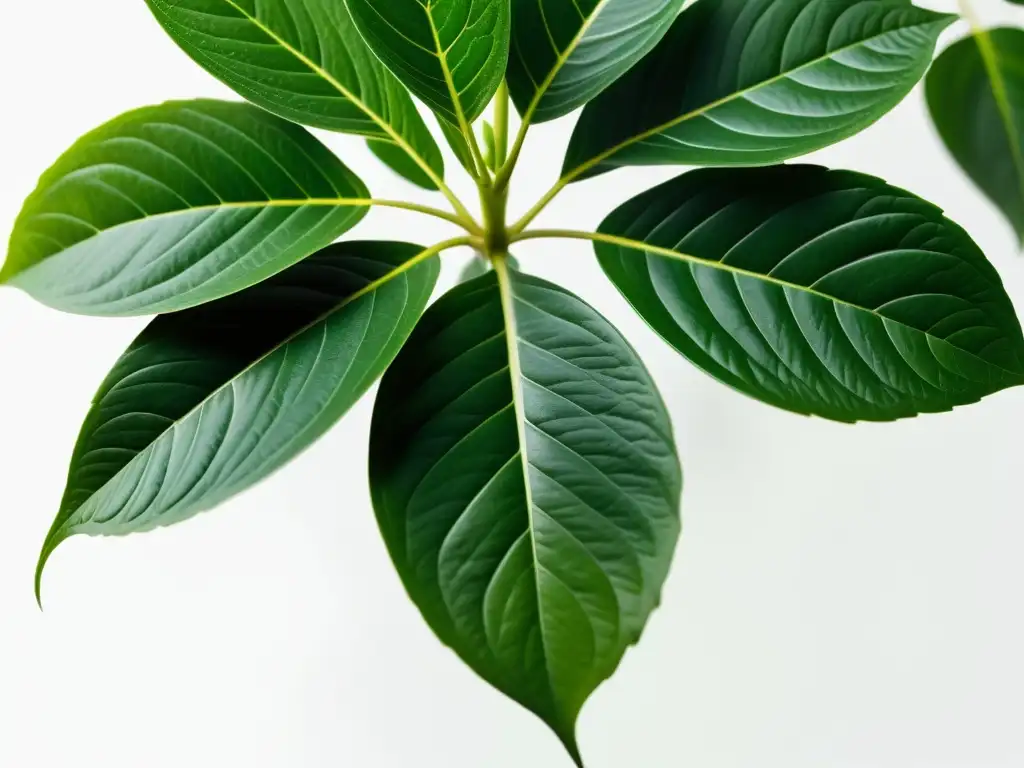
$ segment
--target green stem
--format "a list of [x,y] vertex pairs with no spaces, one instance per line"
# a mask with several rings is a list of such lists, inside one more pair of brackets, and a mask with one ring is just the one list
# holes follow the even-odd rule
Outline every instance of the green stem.
[[368,206],[387,207],[415,212],[441,219],[461,227],[471,234],[480,235],[483,231],[478,223],[471,218],[465,217],[432,207],[404,201],[377,199],[365,199],[354,203]]
[[494,113],[495,151],[495,167],[500,168],[506,163],[508,149],[509,97],[507,81],[503,79],[497,92]]
[[568,176],[561,179],[528,211],[516,222],[509,229],[510,234],[514,237],[523,232],[526,228],[554,199],[572,180],[573,176]]

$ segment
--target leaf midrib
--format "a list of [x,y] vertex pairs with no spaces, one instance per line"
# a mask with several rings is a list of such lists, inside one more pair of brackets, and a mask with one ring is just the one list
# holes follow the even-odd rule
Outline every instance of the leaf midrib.
[[[823,63],[839,55],[904,30],[933,25],[942,22],[941,18],[886,31],[880,34],[864,38],[853,44],[838,48],[801,65],[721,98],[620,142],[573,169],[570,173],[563,175],[560,181],[566,184],[627,147],[653,137],[671,128],[693,119],[758,90],[775,84],[789,78],[794,74]],[[952,16],[945,15],[945,19],[952,20]]]
[[810,287],[797,284],[769,275],[756,272],[719,261],[704,258],[624,237],[602,233],[575,233],[573,237],[584,235],[589,239],[635,250],[639,250],[675,260],[694,264],[769,283],[785,289],[800,291],[832,303],[869,314],[887,323],[893,323],[914,332],[920,333],[937,342],[945,343],[985,364],[1019,380],[1024,379],[1024,374],[1010,370],[960,347],[945,339],[938,337],[902,322],[878,313],[876,310],[834,297]]
[[433,172],[427,163],[411,145],[380,115],[339,81],[328,71],[290,44],[258,19],[250,14],[233,0],[221,0],[230,6],[279,45],[321,77],[355,105],[385,132],[388,138],[401,148],[433,179]]
[[507,257],[498,257],[492,261],[498,285],[504,323],[509,362],[508,369],[510,378],[524,484],[528,531],[534,568],[535,595],[537,602],[537,612],[541,646],[543,650],[544,661],[549,681],[554,679],[547,647],[539,573],[541,566],[538,553],[536,534],[534,527],[532,488],[530,477],[530,465],[527,451],[526,418],[522,380],[522,369],[518,346],[518,331]]

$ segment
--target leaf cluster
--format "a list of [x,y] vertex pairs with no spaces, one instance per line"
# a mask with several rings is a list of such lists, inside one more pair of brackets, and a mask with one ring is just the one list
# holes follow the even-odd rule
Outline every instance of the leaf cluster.
[[[122,535],[182,522],[255,484],[318,440],[381,376],[369,442],[371,494],[382,535],[407,591],[435,633],[484,679],[543,718],[582,766],[574,729],[580,709],[641,634],[659,599],[679,534],[682,475],[669,416],[653,380],[628,342],[600,313],[566,288],[522,272],[512,253],[543,237],[592,241],[601,268],[639,315],[673,348],[718,381],[774,407],[842,422],[887,421],[953,409],[1024,382],[1024,335],[1002,279],[969,235],[927,200],[866,174],[786,162],[859,133],[893,109],[922,79],[935,125],[954,158],[1024,239],[1024,29],[973,27],[932,62],[940,35],[958,19],[899,0],[190,0],[145,0],[156,19],[186,54],[248,102],[176,101],[131,111],[82,137],[45,172],[16,221],[0,280],[61,311],[104,316],[156,315],[101,383],[74,450],[65,494],[40,556],[36,586],[55,547],[73,535]],[[532,227],[544,207],[574,183],[626,166],[697,167],[622,204],[593,232]],[[558,179],[530,209],[510,220],[506,205],[530,127],[580,111]],[[372,197],[367,185],[303,126],[360,135],[377,158],[410,183],[438,193],[438,207]],[[373,208],[401,208],[445,220],[459,231],[435,245],[343,238]],[[480,192],[479,216],[449,188],[443,153],[416,100]],[[456,287],[431,304],[442,252],[470,246],[478,255]]]

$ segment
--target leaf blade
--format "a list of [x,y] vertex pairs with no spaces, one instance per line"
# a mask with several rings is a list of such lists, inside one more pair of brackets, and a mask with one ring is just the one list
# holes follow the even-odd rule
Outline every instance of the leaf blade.
[[1024,340],[1012,305],[997,274],[965,232],[943,216],[939,208],[870,176],[809,166],[782,166],[760,169],[707,169],[685,174],[630,201],[608,216],[599,232],[624,241],[595,244],[601,266],[642,317],[677,350],[710,375],[751,396],[778,407],[840,421],[884,421],[952,409],[1024,381]]
[[532,122],[541,123],[566,115],[591,100],[622,75],[653,48],[667,31],[685,0],[515,0],[512,9],[511,52],[507,76],[512,99],[521,115],[527,114],[533,105]]
[[197,63],[251,102],[289,120],[322,129],[369,136],[394,145],[396,151],[411,151],[442,180],[445,166],[439,149],[404,87],[374,56],[354,27],[345,3],[326,0],[278,0],[271,4],[240,0],[146,0],[149,8],[170,37]]
[[136,315],[179,310],[218,298],[263,280],[335,240],[364,217],[369,196],[361,180],[305,130],[250,105],[200,100],[168,103],[132,111],[85,135],[44,174],[16,221],[0,281],[22,289],[44,304],[66,311],[100,315]]
[[72,535],[126,535],[180,522],[212,507],[261,480],[314,442],[354,404],[394,357],[426,305],[439,271],[436,259],[408,267],[422,248],[396,242],[350,242],[331,246],[265,282],[216,302],[154,319],[118,361],[99,390],[77,441],[61,506],[43,548],[37,569],[37,597],[44,566],[57,546]]
[[426,4],[418,0],[392,0],[388,3],[379,3],[372,0],[346,0],[353,20],[371,49],[407,87],[441,117],[456,126],[472,123],[483,111],[496,91],[506,69],[509,45],[509,0],[438,0]]
[[546,720],[579,763],[574,728],[579,709],[597,685],[613,673],[626,648],[636,642],[659,597],[679,531],[678,505],[681,477],[667,413],[647,372],[621,335],[579,298],[545,281],[519,274],[500,261],[492,272],[455,288],[430,309],[381,385],[371,431],[371,490],[381,530],[403,582],[432,629],[487,681]]
[[1000,28],[976,33],[953,44],[938,57],[926,79],[926,95],[931,116],[947,148],[961,167],[982,191],[997,205],[1013,227],[1020,240],[1024,244],[1024,29]]
[[[575,180],[623,166],[668,163],[692,165],[765,165],[793,158],[856,134],[886,113],[906,95],[927,70],[937,37],[956,17],[918,9],[904,0],[812,0],[703,0],[685,10],[652,53],[584,109],[567,151],[563,175]],[[696,73],[688,79],[676,76],[679,71]]]

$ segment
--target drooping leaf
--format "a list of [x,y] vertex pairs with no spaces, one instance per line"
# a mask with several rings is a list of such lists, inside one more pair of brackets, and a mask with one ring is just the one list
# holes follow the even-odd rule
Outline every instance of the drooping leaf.
[[928,75],[926,82],[927,99],[933,120],[947,147],[964,170],[1009,219],[1020,239],[1024,243],[1024,29],[1002,28],[989,31],[981,31],[952,45],[939,56]]
[[[344,0],[145,0],[156,18],[178,45],[201,66],[250,101],[289,120],[324,129],[362,135],[395,145],[388,158],[407,152],[403,145],[416,154],[439,178],[444,176],[443,156],[404,87],[371,52],[355,28]],[[418,175],[406,178],[423,187]]]
[[453,289],[429,309],[382,382],[374,411],[370,453],[371,490],[381,531],[407,590],[437,635],[487,681],[546,720],[579,763],[574,724],[585,700],[615,669],[628,646],[636,642],[658,600],[678,535],[681,479],[668,416],[655,387],[636,354],[608,322],[578,298],[553,284],[515,272],[499,262],[493,271]]
[[177,523],[211,508],[267,476],[314,442],[355,403],[394,358],[425,308],[439,272],[436,258],[406,268],[421,248],[410,244],[389,242],[352,242],[333,245],[259,285],[215,302],[155,319],[120,358],[97,393],[76,444],[63,501],[40,557],[37,586],[47,559],[61,542],[74,535],[123,535]]
[[599,231],[624,240],[596,245],[601,266],[638,313],[675,348],[710,375],[758,399],[789,410],[844,421],[882,421],[951,409],[1024,381],[1024,336],[999,276],[967,234],[931,204],[868,175],[809,166],[781,166],[762,169],[707,169],[688,173],[636,197],[608,216]]
[[488,104],[505,74],[509,48],[509,0],[346,0],[353,19],[369,46],[410,90],[447,121],[457,126],[474,121]]
[[98,315],[138,315],[179,310],[224,296],[259,282],[334,241],[365,215],[368,195],[364,184],[306,130],[250,105],[203,100],[169,103],[130,112],[85,135],[43,175],[16,221],[0,281],[22,289],[45,304],[65,311]]
[[372,138],[367,140],[367,145],[371,152],[383,163],[400,176],[418,187],[429,190],[437,190],[437,186],[433,181],[402,148],[387,140]]
[[520,114],[525,115],[533,101],[537,102],[531,121],[540,123],[566,115],[594,98],[654,48],[671,26],[685,0],[512,0],[511,50],[507,75],[511,96]]
[[958,17],[915,8],[906,0],[701,0],[684,11],[654,51],[586,107],[572,137],[562,173],[576,179],[626,165],[669,164],[704,165],[763,165],[783,161],[824,147],[859,132],[897,105],[929,67],[937,36]]

